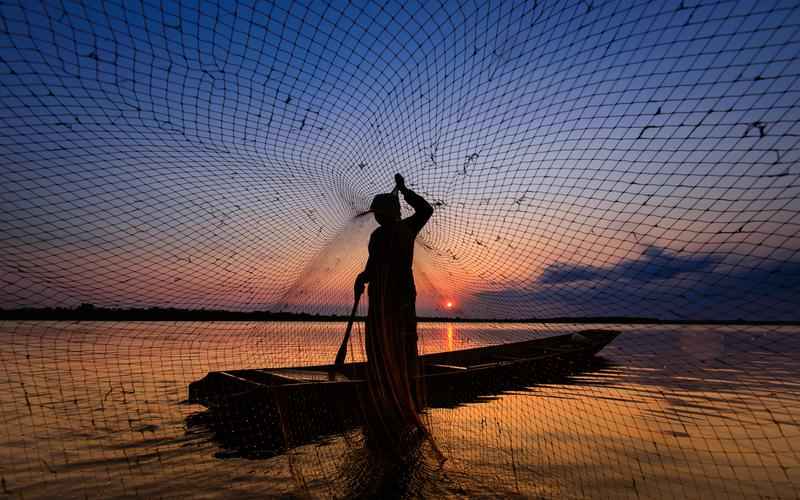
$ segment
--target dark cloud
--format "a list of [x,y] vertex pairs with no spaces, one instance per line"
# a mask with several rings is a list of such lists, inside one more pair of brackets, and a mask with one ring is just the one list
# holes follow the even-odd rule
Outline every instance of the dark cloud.
[[539,283],[546,284],[557,284],[598,279],[602,278],[601,274],[598,272],[598,268],[591,266],[585,266],[566,264],[559,264],[557,263],[550,266],[545,270],[538,280]]
[[545,284],[563,284],[591,280],[625,280],[639,282],[648,282],[654,280],[665,280],[673,278],[681,274],[704,271],[714,267],[720,259],[711,255],[687,256],[682,256],[672,253],[660,248],[651,246],[645,250],[640,258],[624,260],[615,266],[607,267],[585,266],[558,263],[548,267],[538,279],[538,283]]
[[666,319],[740,319],[763,320],[800,320],[800,261],[773,262],[768,261],[726,262],[722,256],[709,254],[679,255],[651,246],[637,259],[627,259],[613,266],[606,267],[557,264],[549,267],[528,289],[520,288],[485,291],[477,293],[474,301],[499,305],[517,317],[592,316],[645,316]]

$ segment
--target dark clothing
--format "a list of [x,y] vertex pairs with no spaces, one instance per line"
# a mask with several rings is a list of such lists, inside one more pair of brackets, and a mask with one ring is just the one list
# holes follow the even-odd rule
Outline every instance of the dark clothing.
[[[387,272],[386,278],[391,285],[400,287],[396,293],[406,299],[410,298],[413,304],[416,294],[412,270],[414,240],[416,236],[432,215],[433,209],[423,198],[407,188],[404,194],[404,198],[409,205],[415,209],[415,213],[408,218],[378,227],[371,235],[369,243],[369,257],[365,270],[366,282],[373,283],[381,271]],[[376,292],[372,285],[369,290],[370,305]]]
[[417,341],[415,305],[416,293],[412,270],[414,242],[416,236],[432,215],[433,209],[424,199],[412,191],[406,189],[404,195],[405,201],[415,209],[415,213],[406,219],[393,221],[379,227],[371,235],[369,245],[369,258],[361,280],[369,283],[368,291],[369,305],[366,323],[365,341],[369,391],[386,428],[418,421],[416,398],[419,392],[413,389],[413,379],[417,372]]

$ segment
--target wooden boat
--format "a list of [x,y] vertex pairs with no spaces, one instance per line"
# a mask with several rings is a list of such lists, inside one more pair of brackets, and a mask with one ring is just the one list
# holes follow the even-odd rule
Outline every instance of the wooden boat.
[[[214,431],[227,448],[258,450],[257,455],[262,456],[358,425],[361,421],[366,400],[365,363],[347,363],[336,372],[333,365],[281,368],[252,369],[212,372],[189,385],[189,402],[202,404],[210,410],[204,414],[195,416],[189,424],[200,422]],[[560,378],[585,368],[596,354],[619,335],[619,331],[585,330],[576,333],[560,335],[520,342],[424,355],[420,357],[422,384],[426,407],[452,407],[478,400],[485,396]]]
[[[429,390],[489,376],[498,376],[502,373],[525,368],[546,371],[554,368],[553,363],[570,364],[593,356],[615,338],[620,332],[604,330],[586,330],[574,333],[537,339],[528,341],[431,354],[420,356],[424,386]],[[208,407],[224,406],[250,399],[261,401],[271,393],[288,394],[319,390],[336,392],[357,390],[364,385],[365,363],[346,363],[337,372],[332,364],[302,367],[253,369],[211,372],[202,379],[189,384],[189,402],[202,404]]]

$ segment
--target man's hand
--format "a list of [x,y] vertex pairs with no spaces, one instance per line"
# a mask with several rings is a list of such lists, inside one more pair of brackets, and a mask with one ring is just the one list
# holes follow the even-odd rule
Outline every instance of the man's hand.
[[364,279],[363,274],[359,274],[356,279],[354,285],[354,295],[356,298],[362,295],[364,291],[365,283]]
[[395,178],[396,186],[398,190],[404,193],[407,188],[406,189],[405,181],[402,175],[398,173],[395,176]]

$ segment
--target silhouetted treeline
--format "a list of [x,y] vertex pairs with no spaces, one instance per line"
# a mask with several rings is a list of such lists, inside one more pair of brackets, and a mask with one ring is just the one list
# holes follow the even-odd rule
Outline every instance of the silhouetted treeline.
[[[153,307],[147,308],[104,308],[85,303],[75,308],[32,308],[0,309],[0,320],[85,321],[326,321],[343,322],[348,320],[347,316],[304,313],[262,311],[236,311],[209,309],[188,309]],[[800,325],[800,321],[750,321],[742,319],[691,320],[660,319],[656,318],[608,316],[609,317],[568,317],[511,319],[505,318],[418,317],[419,322],[494,323],[552,323],[575,324],[639,324],[690,325],[694,324],[721,325]],[[364,317],[357,317],[356,320],[363,321]]]
[[0,309],[0,320],[73,320],[112,321],[346,321],[347,317],[335,315],[324,315],[304,313],[261,311],[237,311],[206,309],[188,309],[153,307],[147,308],[108,308],[96,307],[91,304],[83,304],[75,308],[23,308],[8,310]]

